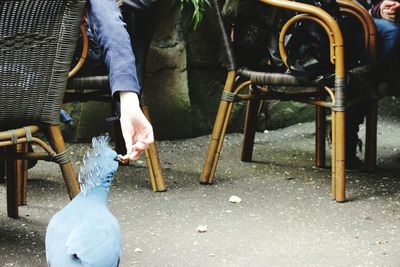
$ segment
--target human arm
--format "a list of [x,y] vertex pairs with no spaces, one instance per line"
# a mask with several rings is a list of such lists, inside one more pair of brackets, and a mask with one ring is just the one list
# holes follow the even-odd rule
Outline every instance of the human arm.
[[105,54],[105,61],[109,71],[109,77],[111,94],[116,101],[120,100],[120,120],[122,132],[127,150],[127,153],[123,159],[137,159],[141,153],[154,139],[151,125],[146,118],[140,108],[139,101],[140,86],[137,75],[136,63],[136,59],[132,49],[130,37],[125,27],[120,10],[114,0],[89,0],[87,9],[88,15],[88,23],[95,35],[97,43],[101,45]]
[[122,133],[125,141],[127,151],[126,155],[122,157],[123,161],[128,159],[133,160],[137,159],[140,155],[154,140],[153,130],[151,125],[143,113],[140,107],[138,95],[134,92],[119,91],[121,112],[120,120]]

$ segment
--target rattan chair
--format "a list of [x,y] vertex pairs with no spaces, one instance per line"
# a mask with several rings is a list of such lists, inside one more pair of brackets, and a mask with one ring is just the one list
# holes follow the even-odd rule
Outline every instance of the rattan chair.
[[[112,103],[112,109],[115,113],[115,106],[110,96],[110,88],[107,73],[94,75],[87,71],[81,72],[83,67],[85,67],[85,60],[87,55],[88,43],[85,31],[85,27],[81,26],[82,41],[83,41],[81,57],[74,69],[70,73],[70,78],[68,81],[67,90],[64,99],[64,103],[75,101],[100,101]],[[124,14],[124,19],[127,25],[127,29],[131,37],[136,60],[138,78],[141,84],[143,84],[143,79],[147,52],[149,48],[155,25],[154,16],[154,8],[144,13],[139,12],[137,13],[127,10]],[[167,190],[162,169],[157,150],[155,141],[144,152],[149,172],[150,181],[153,192],[161,192]],[[114,131],[114,138],[117,152],[121,154],[125,154],[126,150],[124,141],[122,137],[119,120],[115,118],[113,123]],[[146,103],[145,90],[145,86],[142,91],[141,100],[141,107],[146,117],[150,120],[149,109]],[[147,25],[144,29],[143,25]],[[136,27],[138,25],[143,27]]]
[[[346,109],[350,103],[345,99],[347,71],[344,63],[344,46],[342,33],[337,23],[328,13],[317,7],[292,1],[282,0],[258,0],[263,4],[278,7],[298,13],[286,22],[281,31],[279,41],[279,49],[283,62],[289,68],[286,62],[287,56],[284,44],[285,35],[289,27],[300,20],[312,20],[321,25],[328,34],[330,41],[331,61],[334,65],[334,88],[330,88],[328,81],[324,79],[309,79],[286,73],[272,73],[252,71],[244,66],[238,68],[231,45],[222,20],[218,0],[212,0],[215,10],[224,48],[226,53],[228,74],[210,141],[206,158],[200,178],[200,183],[209,184],[213,182],[227,127],[232,108],[234,102],[243,100],[248,101],[241,158],[242,161],[251,161],[258,113],[262,99],[269,99],[292,100],[316,105],[316,166],[321,167],[325,166],[325,108],[331,109],[332,115],[332,198],[338,202],[345,202],[345,115]],[[373,60],[375,59],[375,26],[373,21],[366,10],[352,1],[340,0],[341,10],[351,14],[360,20],[365,32],[365,44]],[[367,122],[367,139],[372,140],[376,139],[376,112],[369,112]],[[366,150],[366,157],[371,165],[375,165],[376,148],[373,141],[367,141],[369,145]],[[273,90],[277,86],[288,86],[298,88],[298,90],[290,93]],[[372,66],[363,66],[352,70],[353,74],[360,74],[372,70]],[[364,97],[369,97],[370,105],[376,105],[376,99],[371,95],[361,96],[357,101]],[[238,94],[245,88],[251,87],[248,94]],[[301,91],[305,88],[314,87],[315,91]]]
[[[49,160],[59,163],[69,195],[72,199],[79,191],[79,186],[60,129],[60,111],[71,61],[79,31],[79,25],[81,21],[84,4],[84,0],[1,0],[0,6],[0,147],[5,147],[6,151],[0,153],[1,159],[6,161],[7,205],[8,216],[18,218],[18,205],[23,204],[26,200],[20,189],[26,186],[22,181],[21,177],[26,169],[26,159],[34,159]],[[42,147],[45,152],[26,152],[27,143],[34,143]],[[49,140],[50,145],[33,135],[40,131],[44,132]]]

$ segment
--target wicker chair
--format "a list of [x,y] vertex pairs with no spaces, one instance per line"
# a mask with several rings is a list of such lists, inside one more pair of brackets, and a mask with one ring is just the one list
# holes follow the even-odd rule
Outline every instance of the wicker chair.
[[[67,85],[67,90],[64,98],[64,102],[81,101],[81,102],[90,101],[102,101],[112,103],[112,108],[114,112],[116,108],[110,96],[110,90],[108,77],[107,73],[94,75],[87,71],[82,71],[85,66],[85,60],[87,55],[88,43],[85,31],[85,27],[81,25],[82,41],[83,39],[82,50],[82,54],[79,61],[75,67],[70,73],[70,78]],[[133,41],[134,47],[133,47],[136,59],[137,71],[139,81],[143,84],[143,79],[147,52],[149,48],[155,24],[154,17],[154,8],[144,13],[135,13],[128,10],[124,13],[124,19],[127,25],[127,29]],[[149,172],[150,181],[153,192],[161,192],[167,190],[157,150],[156,144],[153,142],[145,152],[146,160]],[[122,137],[119,120],[116,117],[113,121],[114,133],[114,138],[117,152],[121,154],[125,154],[126,150],[124,141]],[[141,108],[150,122],[149,110],[146,103],[145,88],[143,88],[141,98]],[[146,31],[141,27],[134,27],[137,25],[147,25]]]
[[[20,178],[26,169],[26,159],[33,159],[50,160],[59,163],[69,195],[72,199],[79,191],[79,186],[60,129],[60,111],[71,61],[79,31],[83,8],[85,0],[1,0],[0,5],[0,147],[5,147],[5,152],[0,153],[1,159],[6,161],[7,205],[8,216],[18,218],[18,205],[23,204],[26,200],[20,189],[26,186]],[[27,152],[26,143],[35,143],[42,147],[45,152]],[[49,141],[50,145],[32,135],[43,130]]]
[[[313,80],[285,73],[270,73],[253,71],[244,67],[240,68],[236,64],[233,51],[221,17],[219,4],[217,0],[213,0],[214,7],[226,55],[228,72],[226,81],[208,149],[207,155],[200,178],[200,183],[209,184],[213,182],[217,165],[233,103],[242,100],[248,101],[241,158],[242,161],[251,161],[258,113],[262,99],[276,99],[297,101],[316,105],[316,166],[321,167],[325,166],[325,108],[331,108],[332,115],[332,198],[338,202],[345,202],[345,111],[350,103],[346,99],[346,71],[344,61],[344,47],[342,34],[337,23],[329,14],[317,7],[292,1],[282,0],[258,0],[263,4],[273,6],[300,13],[287,21],[281,31],[279,41],[279,49],[283,62],[289,68],[286,62],[287,56],[284,45],[285,34],[289,27],[299,20],[312,20],[322,25],[329,37],[331,45],[331,61],[335,66],[334,79],[334,88],[330,88],[327,82],[323,79]],[[339,0],[343,12],[350,13],[360,20],[365,32],[365,43],[373,61],[375,58],[375,26],[373,21],[366,10],[354,2],[346,0]],[[367,120],[367,140],[376,140],[376,112],[372,108]],[[366,158],[371,166],[375,165],[376,146],[373,145],[375,141],[367,141],[368,145]],[[271,86],[284,86],[297,87],[298,91],[287,93],[274,90]],[[372,69],[371,66],[364,66],[351,71],[356,74],[362,73]],[[241,89],[252,87],[248,94],[240,94]],[[300,90],[305,87],[312,87],[316,90],[312,92]],[[370,97],[371,105],[376,105],[376,98]]]

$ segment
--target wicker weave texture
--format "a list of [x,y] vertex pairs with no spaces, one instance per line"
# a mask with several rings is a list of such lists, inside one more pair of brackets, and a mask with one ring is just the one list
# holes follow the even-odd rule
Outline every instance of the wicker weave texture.
[[13,128],[28,124],[58,124],[61,105],[67,81],[67,76],[79,31],[79,27],[82,17],[84,0],[0,0],[0,128]]

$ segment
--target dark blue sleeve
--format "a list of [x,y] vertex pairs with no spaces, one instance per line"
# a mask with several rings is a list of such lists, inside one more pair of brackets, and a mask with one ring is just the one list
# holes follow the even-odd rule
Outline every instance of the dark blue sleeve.
[[123,20],[121,12],[115,0],[88,0],[87,10],[88,24],[94,34],[96,41],[103,49],[107,68],[108,68],[111,93],[113,95],[118,91],[132,91],[138,93],[140,92],[140,87],[137,76],[135,61],[135,56],[133,52],[130,37],[126,29],[126,26]]

